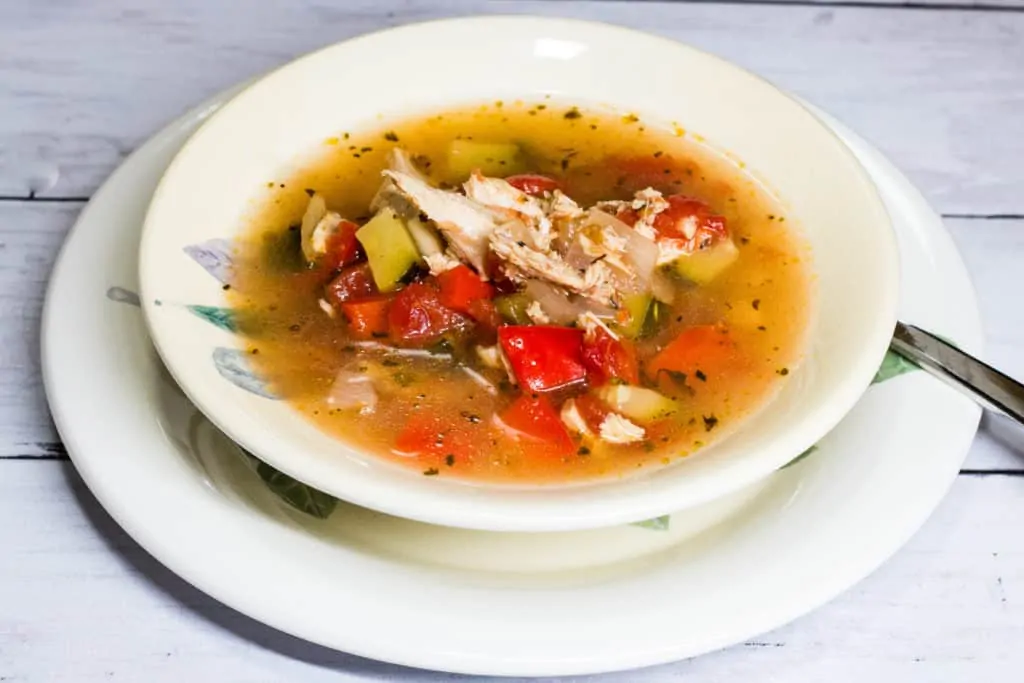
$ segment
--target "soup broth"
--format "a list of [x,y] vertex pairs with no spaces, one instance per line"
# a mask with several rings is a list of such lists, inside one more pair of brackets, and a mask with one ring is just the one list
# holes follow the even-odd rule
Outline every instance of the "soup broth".
[[[768,401],[800,358],[810,297],[804,248],[777,201],[738,166],[677,129],[656,128],[637,118],[585,110],[547,100],[540,103],[500,102],[393,122],[374,130],[340,132],[288,177],[268,179],[238,246],[230,299],[240,318],[252,364],[280,397],[338,440],[426,475],[512,483],[564,483],[625,474],[671,463],[721,438]],[[510,207],[485,203],[489,191],[513,199]],[[488,230],[481,250],[471,226]]]

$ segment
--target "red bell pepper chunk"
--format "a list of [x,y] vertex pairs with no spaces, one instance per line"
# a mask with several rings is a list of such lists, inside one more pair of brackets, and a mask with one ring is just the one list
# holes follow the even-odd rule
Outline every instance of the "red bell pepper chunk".
[[522,395],[500,414],[501,421],[509,428],[528,439],[542,443],[552,455],[564,455],[574,451],[574,443],[557,410],[546,396],[538,396]]
[[397,293],[388,314],[391,339],[398,343],[426,346],[437,342],[446,334],[463,330],[471,324],[467,318],[444,305],[436,288],[427,282],[414,282]]
[[519,174],[505,178],[506,182],[523,192],[529,195],[536,196],[541,196],[546,192],[552,192],[557,189],[563,189],[560,182],[550,177],[538,174]]
[[466,265],[461,265],[438,274],[437,279],[440,290],[440,299],[442,304],[451,309],[471,316],[474,302],[481,300],[491,300],[494,295],[494,288],[489,284],[481,280],[479,275]]
[[332,280],[328,284],[325,289],[325,297],[329,303],[339,307],[343,302],[364,298],[378,293],[373,277],[368,264],[364,263],[345,268]]
[[452,419],[446,419],[436,412],[429,411],[414,413],[405,424],[397,438],[393,449],[396,453],[406,456],[415,456],[425,464],[437,465],[448,460],[463,464],[472,460],[478,449],[477,444],[480,440],[479,428],[468,427]]
[[719,325],[703,325],[689,328],[683,331],[651,359],[645,366],[645,373],[651,379],[657,381],[659,372],[665,371],[685,374],[689,377],[694,377],[699,369],[705,376],[716,374],[732,363],[737,362],[736,345],[725,326]]
[[583,348],[583,361],[594,384],[602,384],[616,378],[628,384],[639,384],[639,369],[635,347],[630,340],[624,339],[617,340],[601,327],[597,327],[591,339],[585,340]]
[[692,220],[696,222],[697,238],[704,232],[714,239],[728,236],[725,218],[714,213],[710,206],[703,201],[681,195],[674,195],[666,197],[669,207],[657,215],[654,221],[654,229],[661,237],[684,238],[684,224],[688,221]]
[[359,227],[356,223],[346,220],[342,220],[334,231],[327,239],[325,252],[322,258],[322,267],[329,272],[348,265],[356,261],[360,254],[360,246],[356,238],[356,232]]
[[340,307],[342,312],[349,324],[349,331],[352,337],[360,339],[368,339],[378,337],[387,337],[389,329],[389,322],[388,313],[393,299],[389,296],[376,296],[342,303]]
[[[655,217],[653,227],[659,238],[669,238],[690,241],[697,247],[729,236],[725,218],[715,213],[708,204],[700,200],[682,195],[672,195],[665,198],[669,206]],[[638,212],[626,206],[618,211],[617,218],[630,225],[635,224],[639,216]],[[687,227],[694,230],[692,237],[686,237]]]
[[520,385],[533,392],[541,392],[553,390],[586,380],[586,368],[583,362],[583,330],[565,327],[539,326],[503,326],[498,329],[498,336],[503,350]]

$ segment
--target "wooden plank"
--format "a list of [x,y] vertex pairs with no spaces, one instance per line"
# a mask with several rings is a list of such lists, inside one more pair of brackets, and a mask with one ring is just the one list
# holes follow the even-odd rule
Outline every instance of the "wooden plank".
[[[19,522],[0,526],[0,606],[0,677],[26,683],[86,683],[115,680],[176,683],[201,679],[250,682],[391,680],[450,681],[449,676],[399,668],[323,649],[271,630],[218,604],[166,570],[141,549],[103,512],[67,463],[0,461],[0,518]],[[1013,681],[1024,663],[1024,539],[1018,524],[1024,509],[1024,478],[991,477],[983,479],[961,477],[935,515],[909,544],[877,572],[824,607],[772,633],[705,657],[637,672],[573,679],[595,683],[694,681],[825,681],[855,683],[871,680],[951,683],[965,681]]]
[[910,11],[898,8],[749,4],[583,2],[476,0],[357,0],[342,4],[319,0],[246,6],[243,23],[231,3],[186,0],[167,7],[130,0],[99,3],[3,3],[0,7],[0,151],[0,195],[84,196],[90,194],[121,158],[164,122],[206,96],[314,48],[384,26],[445,16],[478,13],[530,13],[580,17],[624,24],[683,40],[744,65],[839,116],[890,155],[943,211],[970,214],[1024,214],[1024,177],[1017,171],[1024,154],[1024,118],[1018,115],[1024,91],[1024,12]]
[[758,4],[779,5],[827,5],[857,7],[866,6],[883,6],[911,10],[934,10],[947,11],[951,9],[966,9],[974,11],[1015,11],[1024,10],[1024,0],[668,0],[669,2],[686,3],[725,3],[754,5]]
[[[60,244],[80,208],[82,203],[32,202],[0,202],[0,457],[54,457],[63,453],[47,413],[39,371],[38,332],[46,280]],[[947,221],[975,280],[985,323],[988,359],[1012,374],[1024,378],[1024,359],[1019,352],[1024,346],[1024,308],[1018,304],[1019,292],[1024,291],[1024,272],[1017,263],[1024,250],[1024,220],[975,220],[959,218]],[[966,464],[967,468],[986,470],[1014,469],[1024,471],[1024,432],[1004,427],[998,420],[989,420],[985,426]],[[103,296],[102,291],[82,295]]]

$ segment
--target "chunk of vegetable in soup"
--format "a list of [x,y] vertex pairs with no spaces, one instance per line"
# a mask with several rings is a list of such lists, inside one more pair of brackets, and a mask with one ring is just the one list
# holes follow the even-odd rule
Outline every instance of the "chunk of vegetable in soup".
[[327,141],[315,160],[287,177],[271,179],[238,249],[235,282],[228,294],[244,321],[251,361],[285,400],[339,440],[427,475],[522,483],[566,482],[634,472],[685,457],[724,435],[771,398],[801,355],[810,290],[801,246],[778,203],[736,165],[676,131],[655,130],[636,117],[601,115],[548,101],[540,104],[500,103],[393,123],[384,130],[342,133]]

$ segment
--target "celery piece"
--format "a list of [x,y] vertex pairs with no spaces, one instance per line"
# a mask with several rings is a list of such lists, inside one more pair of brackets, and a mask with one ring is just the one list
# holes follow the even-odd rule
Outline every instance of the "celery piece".
[[690,254],[685,254],[681,256],[672,263],[672,267],[680,276],[697,284],[705,284],[711,281],[732,264],[737,258],[739,253],[737,248],[731,239],[725,239],[709,247]]
[[646,293],[627,296],[622,303],[622,307],[629,315],[629,321],[623,324],[616,324],[616,331],[629,338],[636,338],[641,336],[653,299],[651,295]]
[[483,175],[502,177],[522,172],[524,168],[521,150],[516,143],[492,143],[469,140],[453,140],[449,146],[447,156],[447,169],[453,175],[459,178],[466,178],[475,170],[479,170]]
[[444,248],[442,240],[437,230],[431,226],[421,221],[418,217],[414,217],[405,221],[405,224],[412,239],[421,255],[426,256],[430,256],[442,253]]
[[494,301],[497,310],[504,320],[512,324],[519,325],[528,325],[532,324],[532,320],[526,312],[532,300],[528,295],[521,293],[516,293],[497,297]]
[[635,386],[621,385],[606,385],[596,391],[597,395],[609,408],[629,418],[647,422],[670,415],[678,409],[676,402],[654,390]]
[[356,237],[365,251],[376,286],[382,292],[393,291],[402,277],[420,258],[420,254],[403,221],[389,207],[380,211],[367,223],[356,232]]

